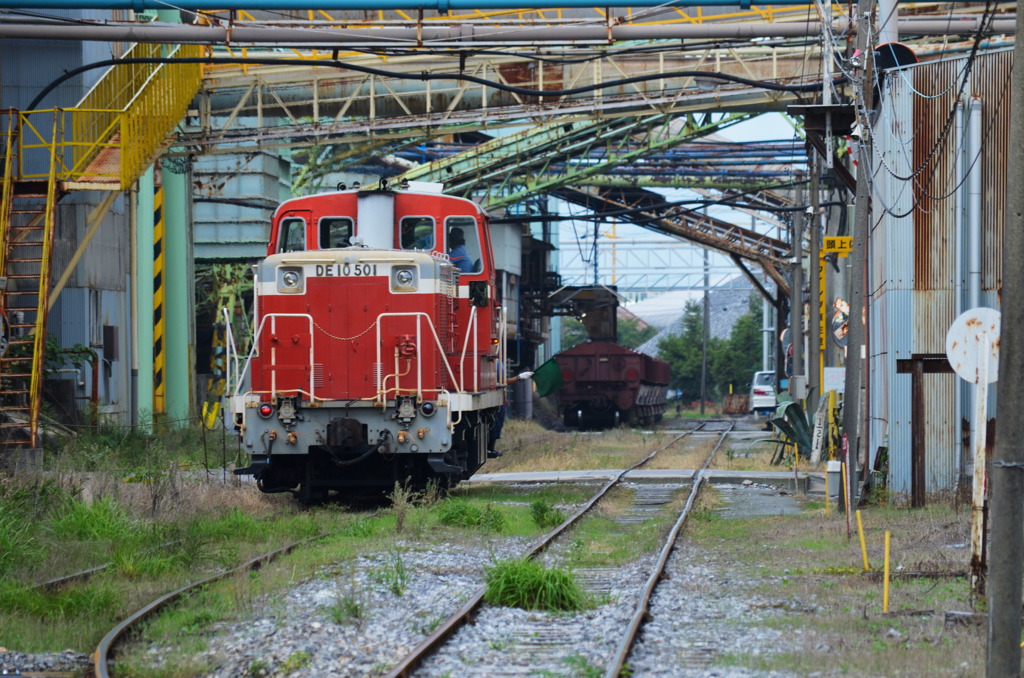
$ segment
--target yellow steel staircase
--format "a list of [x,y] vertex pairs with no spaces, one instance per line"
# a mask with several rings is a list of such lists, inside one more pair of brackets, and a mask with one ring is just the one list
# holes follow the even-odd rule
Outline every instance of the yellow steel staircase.
[[[21,112],[16,110],[0,111],[3,132],[0,183],[0,327],[5,335],[0,340],[0,461],[13,448],[36,448],[40,446],[40,409],[45,368],[46,320],[53,272],[50,265],[58,202],[70,190],[126,190],[156,158],[171,131],[183,117],[202,80],[201,64],[126,64],[112,67],[76,108]],[[196,46],[135,45],[125,57],[165,56],[200,57],[204,48]]]

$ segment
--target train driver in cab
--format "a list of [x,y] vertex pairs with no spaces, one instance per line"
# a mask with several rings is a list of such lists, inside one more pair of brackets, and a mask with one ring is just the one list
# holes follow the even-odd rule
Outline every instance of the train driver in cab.
[[452,227],[448,234],[449,258],[454,266],[462,273],[472,273],[474,269],[474,263],[471,258],[466,245],[465,235],[461,227]]

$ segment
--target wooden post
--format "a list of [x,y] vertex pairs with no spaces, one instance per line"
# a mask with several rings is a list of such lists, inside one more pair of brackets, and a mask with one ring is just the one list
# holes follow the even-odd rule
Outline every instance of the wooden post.
[[923,508],[926,503],[926,411],[924,401],[924,374],[937,374],[954,373],[946,356],[942,354],[913,354],[910,359],[897,359],[897,373],[904,374],[910,373],[912,377],[911,386],[911,505],[915,508]]

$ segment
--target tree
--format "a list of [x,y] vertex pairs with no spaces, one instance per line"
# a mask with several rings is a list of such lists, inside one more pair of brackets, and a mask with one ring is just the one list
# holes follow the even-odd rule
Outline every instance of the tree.
[[[729,392],[729,386],[733,385],[733,392],[744,392],[749,389],[753,374],[760,367],[761,353],[760,310],[758,297],[752,294],[747,312],[738,318],[732,328],[728,339],[710,338],[708,345],[708,367],[706,396],[710,399],[717,399]],[[686,303],[680,325],[680,332],[659,341],[658,357],[669,362],[672,370],[671,387],[681,390],[683,399],[694,400],[700,399],[701,387],[703,325],[703,308],[701,302],[692,299]]]
[[709,369],[721,396],[727,393],[729,385],[733,386],[733,393],[741,393],[749,390],[753,375],[761,366],[761,354],[760,297],[751,293],[747,312],[738,318],[732,328],[728,341],[711,342],[713,347],[709,354]]
[[693,299],[685,303],[683,316],[680,322],[680,332],[664,338],[658,343],[658,357],[669,363],[672,371],[671,388],[681,390],[683,399],[699,399],[701,390],[701,376],[703,321],[703,313],[701,304]]
[[[657,330],[633,315],[632,317],[620,317],[617,321],[618,344],[628,348],[635,349],[656,334]],[[570,317],[563,317],[562,326],[561,334],[563,351],[571,348],[588,340],[587,332],[583,325],[578,319]]]
[[618,343],[628,348],[635,349],[657,334],[657,329],[645,323],[639,317],[633,316],[618,319]]

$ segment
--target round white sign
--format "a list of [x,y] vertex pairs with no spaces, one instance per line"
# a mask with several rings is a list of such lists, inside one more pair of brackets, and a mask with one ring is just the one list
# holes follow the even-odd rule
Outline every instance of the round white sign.
[[[946,354],[950,364],[958,376],[971,383],[993,383],[997,381],[999,362],[1000,312],[994,309],[985,307],[978,307],[964,312],[953,322],[947,333],[946,342]],[[981,351],[987,351],[988,355],[986,374],[981,374]]]

